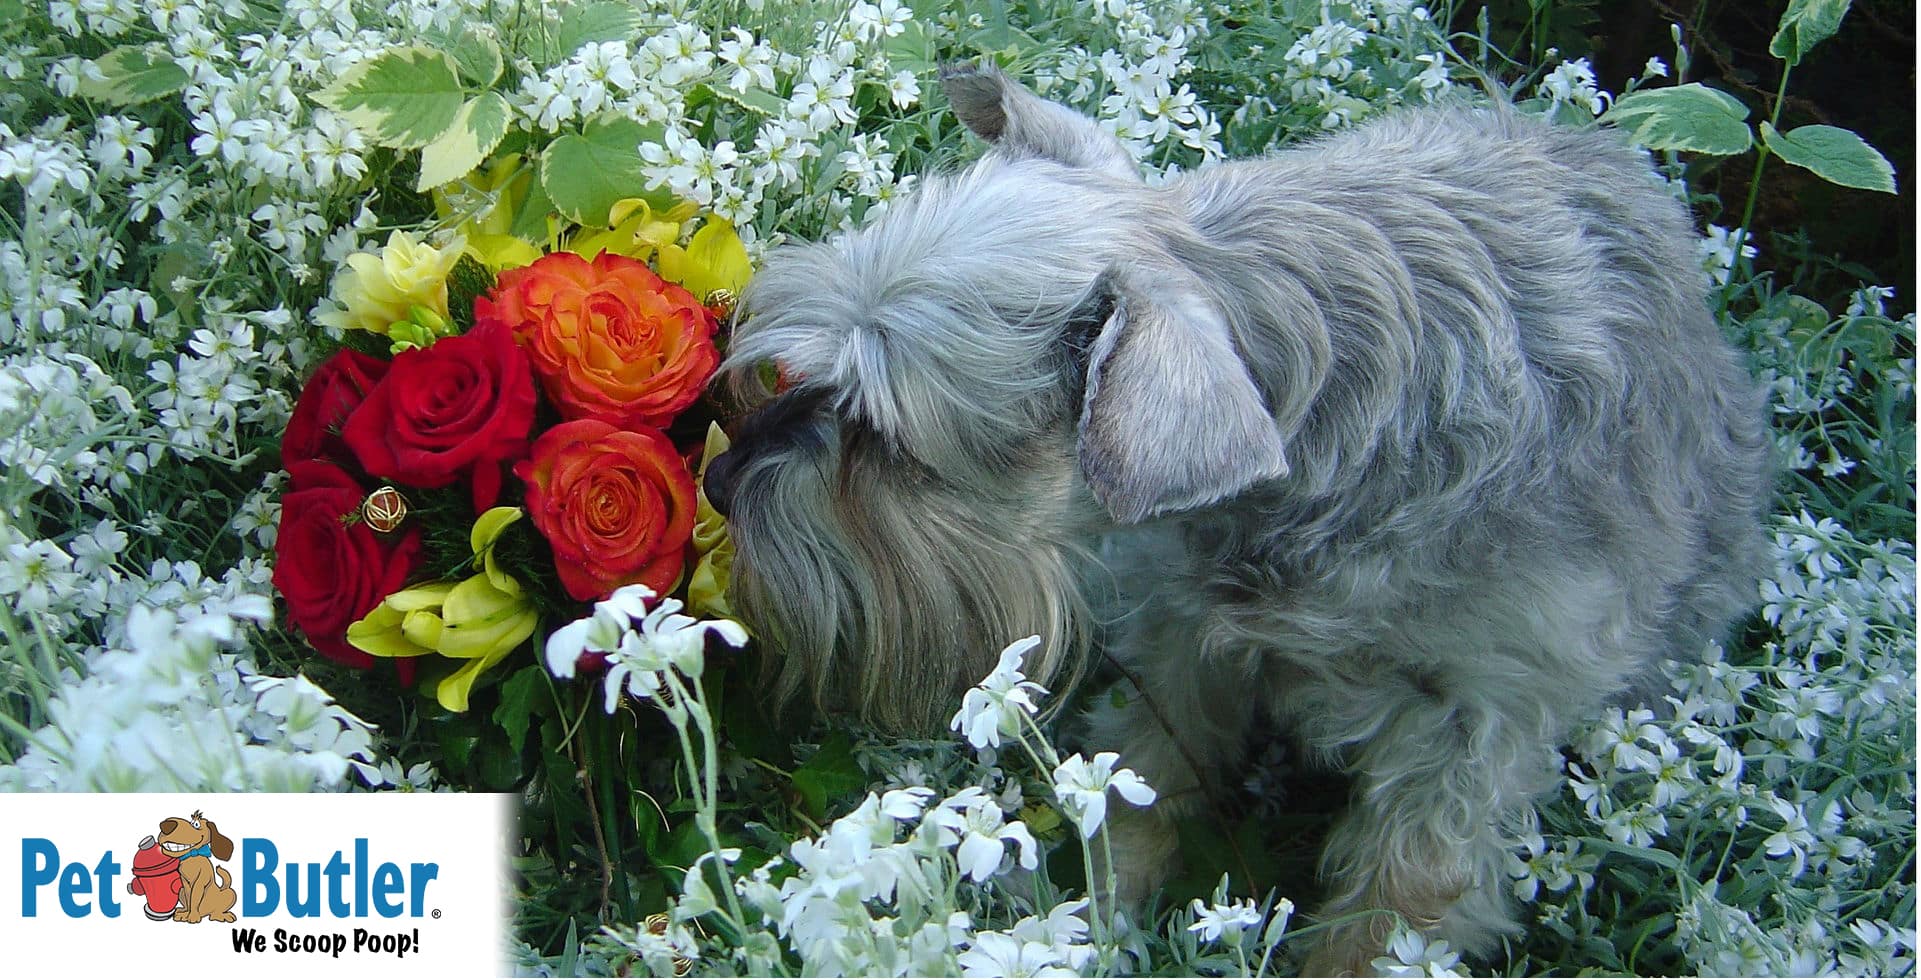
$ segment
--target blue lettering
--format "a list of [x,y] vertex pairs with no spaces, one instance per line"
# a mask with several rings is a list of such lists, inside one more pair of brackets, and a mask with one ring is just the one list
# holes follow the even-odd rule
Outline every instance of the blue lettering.
[[110,918],[120,916],[120,905],[113,893],[113,879],[121,869],[120,865],[112,859],[111,852],[103,852],[101,859],[94,869],[94,873],[99,883],[98,890],[98,905],[103,914]]
[[286,911],[294,917],[318,917],[321,913],[321,898],[320,867],[316,864],[306,864],[308,882],[304,895],[300,886],[300,863],[289,863],[286,869],[287,887]]
[[59,863],[57,847],[49,840],[42,838],[31,838],[22,840],[22,916],[34,918],[37,914],[37,890],[40,886],[51,883],[55,880]]
[[280,890],[274,874],[279,862],[276,848],[271,841],[255,838],[244,838],[242,842],[242,914],[251,917],[272,914],[279,906]]
[[329,908],[334,916],[344,918],[353,914],[351,905],[348,901],[343,887],[345,877],[351,872],[340,851],[335,851],[325,867],[328,881]]
[[368,916],[369,890],[370,882],[368,876],[369,854],[368,839],[363,837],[355,838],[355,889],[356,895],[354,913],[356,917],[364,917]]
[[92,892],[92,882],[85,867],[76,862],[68,865],[63,869],[60,882],[59,897],[62,909],[70,917],[83,917],[89,914],[91,907],[79,899]]
[[436,863],[413,863],[411,867],[413,876],[412,901],[412,916],[417,918],[423,915],[425,889],[427,883],[437,877],[438,867]]
[[400,897],[405,891],[404,878],[399,868],[394,863],[382,863],[375,873],[372,886],[372,896],[374,907],[382,917],[392,918],[400,915],[406,907]]

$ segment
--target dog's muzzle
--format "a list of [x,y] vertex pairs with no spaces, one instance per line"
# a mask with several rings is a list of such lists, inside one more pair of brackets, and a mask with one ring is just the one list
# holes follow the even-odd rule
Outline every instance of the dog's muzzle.
[[733,502],[745,458],[739,451],[728,451],[713,459],[708,465],[703,481],[703,488],[709,503],[723,518],[731,516]]

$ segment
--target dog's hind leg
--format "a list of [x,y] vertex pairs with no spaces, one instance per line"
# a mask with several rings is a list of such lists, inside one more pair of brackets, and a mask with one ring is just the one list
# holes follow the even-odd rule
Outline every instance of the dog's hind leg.
[[1324,712],[1310,724],[1317,741],[1346,740],[1343,755],[1356,783],[1352,802],[1332,832],[1323,855],[1322,873],[1332,889],[1319,921],[1341,920],[1310,950],[1305,976],[1370,975],[1369,963],[1382,952],[1393,925],[1392,916],[1368,910],[1389,910],[1426,936],[1443,939],[1462,953],[1486,953],[1502,933],[1517,929],[1506,904],[1503,823],[1549,781],[1556,711],[1548,704],[1488,685],[1453,691],[1412,669],[1400,675],[1404,682],[1347,692],[1347,702],[1319,698]]

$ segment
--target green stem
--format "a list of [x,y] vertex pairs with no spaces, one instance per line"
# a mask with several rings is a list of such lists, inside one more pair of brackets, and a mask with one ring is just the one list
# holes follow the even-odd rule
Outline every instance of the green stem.
[[[1750,183],[1740,223],[1734,231],[1733,250],[1734,267],[1752,275],[1752,263],[1742,255],[1743,249],[1749,237],[1749,229],[1757,204],[1761,180],[1770,152],[1764,139],[1757,143],[1757,159]],[[1785,94],[1792,69],[1792,63],[1784,63],[1781,76],[1768,121],[1769,128],[1777,128],[1785,99]],[[1730,284],[1738,277],[1730,275]]]
[[[698,780],[695,789],[697,799],[696,826],[706,840],[713,858],[731,925],[743,941],[747,934],[746,919],[740,909],[728,865],[721,857],[722,846],[717,830],[718,764],[717,741],[699,684],[684,685],[677,673],[670,669],[662,673],[682,710],[669,713],[682,746],[683,757],[690,770],[690,777]],[[697,763],[692,741],[685,730],[690,717],[701,732],[704,764]]]

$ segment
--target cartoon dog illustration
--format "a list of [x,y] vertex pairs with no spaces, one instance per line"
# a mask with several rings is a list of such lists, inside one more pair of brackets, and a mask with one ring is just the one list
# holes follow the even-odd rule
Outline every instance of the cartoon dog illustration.
[[214,864],[214,860],[226,861],[231,858],[234,846],[229,838],[219,832],[214,822],[204,818],[200,810],[186,818],[167,818],[159,822],[159,844],[164,852],[179,859],[182,882],[178,907],[173,914],[173,920],[194,923],[209,919],[220,922],[232,922],[237,919],[230,911],[238,899],[228,872]]

